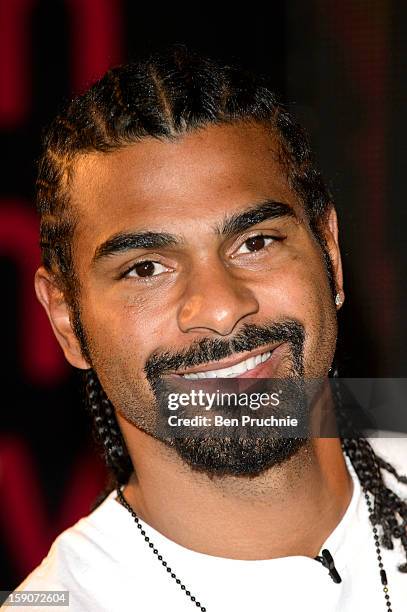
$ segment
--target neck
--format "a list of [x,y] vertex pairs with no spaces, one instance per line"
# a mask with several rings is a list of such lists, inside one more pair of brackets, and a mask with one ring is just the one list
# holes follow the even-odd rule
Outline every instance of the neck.
[[[135,471],[124,491],[124,495],[141,519],[172,540],[185,547],[206,554],[237,559],[267,559],[295,555],[316,556],[324,542],[344,515],[352,494],[352,481],[345,464],[339,438],[313,438],[294,456],[283,464],[274,467],[256,477],[210,477],[187,467],[173,451],[127,423],[121,423]],[[130,436],[126,434],[129,427],[133,430]]]

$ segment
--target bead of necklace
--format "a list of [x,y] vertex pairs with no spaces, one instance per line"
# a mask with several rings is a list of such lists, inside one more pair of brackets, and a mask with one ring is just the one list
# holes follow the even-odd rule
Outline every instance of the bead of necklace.
[[[165,569],[169,576],[174,581],[190,600],[192,604],[203,612],[206,612],[207,608],[202,605],[181,580],[160,553],[148,536],[137,514],[126,500],[120,487],[117,488],[117,496],[121,504],[126,508],[133,518],[140,534],[157,559]],[[390,599],[387,577],[382,558],[381,551],[380,542],[377,528],[373,525],[372,527],[380,578],[383,590],[386,608],[386,612],[392,612],[392,607]],[[363,491],[369,514],[369,518],[372,517],[373,511],[372,505],[367,490],[363,488]],[[331,568],[328,573],[335,582],[341,582],[334,578],[336,577]],[[319,561],[323,558],[317,556],[315,559]],[[333,568],[337,574],[336,569]]]

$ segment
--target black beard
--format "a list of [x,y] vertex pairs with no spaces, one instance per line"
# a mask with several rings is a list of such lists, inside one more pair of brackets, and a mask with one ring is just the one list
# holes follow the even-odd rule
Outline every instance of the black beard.
[[255,440],[251,438],[223,438],[215,437],[201,438],[183,437],[167,441],[168,445],[175,449],[179,456],[193,469],[211,476],[256,476],[273,467],[286,461],[295,455],[307,442],[308,438],[259,438]]
[[[159,437],[162,441],[175,450],[181,459],[191,468],[211,476],[255,476],[276,465],[285,462],[296,454],[307,442],[309,438],[252,436],[229,436],[225,430],[225,435],[207,436]],[[249,351],[278,342],[286,342],[290,345],[292,360],[289,378],[298,379],[304,375],[303,350],[305,334],[303,326],[294,319],[263,326],[245,325],[233,339],[228,341],[220,339],[205,339],[196,342],[184,352],[175,353],[168,351],[160,354],[156,353],[151,356],[146,363],[145,372],[156,399],[158,410],[161,416],[162,395],[165,384],[162,377],[168,372],[216,361],[237,353]]]

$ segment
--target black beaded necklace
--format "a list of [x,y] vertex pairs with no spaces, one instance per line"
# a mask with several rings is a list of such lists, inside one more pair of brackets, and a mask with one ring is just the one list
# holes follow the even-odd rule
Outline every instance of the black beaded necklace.
[[[121,504],[127,509],[134,519],[140,534],[144,540],[170,576],[195,606],[203,612],[207,610],[186,587],[173,570],[163,558],[147,534],[139,518],[136,513],[124,497],[121,488],[117,488],[117,496]],[[376,526],[373,526],[373,535],[375,544],[381,582],[383,587],[383,591],[386,604],[386,612],[392,612],[392,606],[390,601],[389,588],[381,554],[380,542]],[[333,563],[333,561],[328,551],[324,550],[321,557],[315,557],[315,560],[319,561],[327,568],[332,579],[336,582],[341,582],[341,579]],[[363,491],[369,514],[370,518],[373,513],[372,506],[367,489],[363,488]]]
[[173,570],[159,553],[158,549],[154,545],[150,540],[149,536],[147,536],[142,524],[141,523],[139,518],[133,509],[125,499],[120,487],[117,490],[117,495],[120,502],[130,513],[133,517],[141,535],[142,535],[152,552],[157,558],[173,580],[178,584],[185,594],[197,608],[201,609],[202,612],[206,612],[206,608],[196,599],[177,576]]

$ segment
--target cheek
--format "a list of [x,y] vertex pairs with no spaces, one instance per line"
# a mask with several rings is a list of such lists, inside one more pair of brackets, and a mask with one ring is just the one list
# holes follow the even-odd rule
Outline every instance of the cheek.
[[131,372],[141,377],[150,340],[154,335],[151,326],[151,317],[137,305],[129,305],[128,301],[109,299],[109,295],[102,296],[98,295],[97,298],[88,298],[82,307],[82,320],[87,334],[91,355],[95,368],[109,369],[113,371]]
[[322,257],[318,251],[312,250],[302,255],[293,255],[285,260],[283,265],[275,268],[271,268],[257,279],[257,292],[266,297],[270,309],[276,310],[278,316],[278,311],[300,317],[305,316],[311,312],[314,317],[331,303],[332,299],[327,272]]
[[306,335],[304,349],[305,359],[308,364],[308,373],[316,376],[328,369],[331,364],[335,348],[337,332],[337,325],[336,312],[326,269],[322,256],[317,252],[311,251],[307,257],[293,257],[284,269],[271,271],[257,286],[257,290],[263,319],[277,320],[283,318],[293,318],[304,325]]
[[138,312],[135,307],[124,305],[120,306],[98,300],[98,304],[88,302],[86,308],[83,308],[83,321],[88,339],[92,364],[109,399],[125,418],[136,424],[140,422],[147,406],[153,406],[154,398],[144,373],[146,359],[157,344],[156,335],[152,325],[152,319]]

